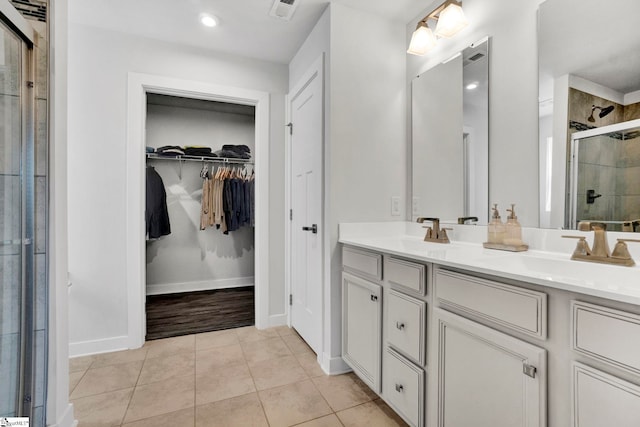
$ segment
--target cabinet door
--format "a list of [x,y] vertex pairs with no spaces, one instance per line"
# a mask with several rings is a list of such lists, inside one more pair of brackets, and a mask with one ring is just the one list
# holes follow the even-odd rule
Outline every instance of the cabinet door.
[[437,426],[442,427],[538,427],[546,425],[546,350],[534,346],[471,321],[435,308],[434,313],[438,327],[438,403]]
[[573,378],[572,385],[573,409],[572,413],[573,427],[599,427],[604,426],[627,427],[635,427],[640,426],[640,387],[577,362],[573,362],[572,367]]
[[380,286],[347,273],[343,273],[343,317],[342,338],[343,358],[360,378],[376,392],[380,393],[381,351],[381,333],[382,295]]

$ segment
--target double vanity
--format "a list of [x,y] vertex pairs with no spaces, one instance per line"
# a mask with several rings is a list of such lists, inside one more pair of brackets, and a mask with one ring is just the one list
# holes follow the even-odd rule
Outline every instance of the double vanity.
[[[562,230],[523,229],[523,236],[530,246],[529,252],[513,253],[482,248],[487,227],[453,225],[449,234],[450,244],[424,242],[424,228],[414,222],[340,224],[340,240],[342,244],[343,360],[410,425],[437,427],[472,426],[476,427],[557,426],[590,427],[636,427],[640,425],[640,266],[626,267],[570,261],[575,242],[562,238]],[[639,262],[640,248],[630,246],[631,255]]]

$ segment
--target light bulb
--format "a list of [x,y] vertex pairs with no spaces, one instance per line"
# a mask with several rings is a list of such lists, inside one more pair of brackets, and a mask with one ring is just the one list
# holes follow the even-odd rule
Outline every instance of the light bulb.
[[425,22],[421,22],[416,30],[413,32],[409,48],[407,51],[409,54],[418,55],[424,55],[436,45],[437,41],[431,29],[427,26]]
[[461,7],[456,4],[449,4],[445,9],[440,12],[435,32],[435,35],[439,37],[447,38],[451,37],[468,25],[468,22]]
[[204,13],[200,15],[200,21],[204,26],[209,27],[213,27],[217,26],[218,23],[216,17],[212,16],[214,15],[205,14]]

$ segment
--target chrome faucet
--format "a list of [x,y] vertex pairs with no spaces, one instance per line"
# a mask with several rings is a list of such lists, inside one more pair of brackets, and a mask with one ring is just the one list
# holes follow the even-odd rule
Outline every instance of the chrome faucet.
[[561,236],[565,238],[574,238],[579,239],[578,243],[570,259],[575,260],[628,266],[633,266],[635,263],[628,250],[626,242],[640,242],[640,239],[618,239],[613,251],[614,252],[610,252],[607,240],[606,231],[606,224],[595,222],[581,222],[579,225],[579,230],[584,230],[588,228],[594,232],[594,237],[593,248],[591,249],[586,241],[586,236]]
[[467,220],[468,222],[469,220],[471,221],[478,222],[478,217],[472,216],[468,216],[470,217],[458,217],[457,222],[459,224],[465,224]]
[[424,241],[440,243],[450,243],[449,239],[446,232],[447,230],[451,230],[451,228],[440,228],[440,218],[418,217],[417,220],[418,223],[422,223],[425,221],[429,221],[432,223],[432,227],[427,226],[423,227],[427,229]]

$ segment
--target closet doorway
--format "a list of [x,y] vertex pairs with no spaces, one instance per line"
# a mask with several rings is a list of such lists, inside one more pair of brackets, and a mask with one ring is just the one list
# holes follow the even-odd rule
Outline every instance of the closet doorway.
[[147,93],[145,138],[146,142],[146,340],[213,331],[254,325],[254,268],[255,110],[255,106]]
[[[127,169],[130,176],[128,190],[128,265],[127,274],[129,294],[129,347],[141,347],[147,334],[145,302],[149,294],[165,294],[159,299],[166,299],[178,291],[181,306],[189,308],[193,298],[216,288],[225,288],[226,298],[235,301],[239,293],[249,291],[248,285],[253,284],[255,325],[259,328],[269,327],[268,310],[268,266],[267,261],[268,228],[268,94],[260,92],[155,76],[129,73],[129,124]],[[206,171],[214,176],[221,167],[228,167],[239,175],[254,180],[253,222],[225,234],[214,226],[201,230],[201,205],[203,181],[199,173]],[[148,243],[145,217],[147,165],[162,178],[170,215],[171,235]],[[183,150],[185,146],[210,147],[214,153],[224,145],[247,146],[251,153],[250,159],[240,158],[223,160],[207,155],[198,156],[174,152],[175,158],[157,152],[146,154],[147,144],[155,148],[173,146]],[[228,134],[206,141],[194,141],[194,127],[204,131],[211,123],[193,123],[195,116],[207,116],[211,121],[213,111],[218,118],[235,116],[237,123],[224,127],[228,131],[233,128],[242,136],[234,141]],[[180,115],[187,119],[177,128],[169,129]],[[171,110],[180,112],[174,116],[166,116]],[[188,325],[182,333],[194,333]],[[221,329],[230,326],[218,325]]]

